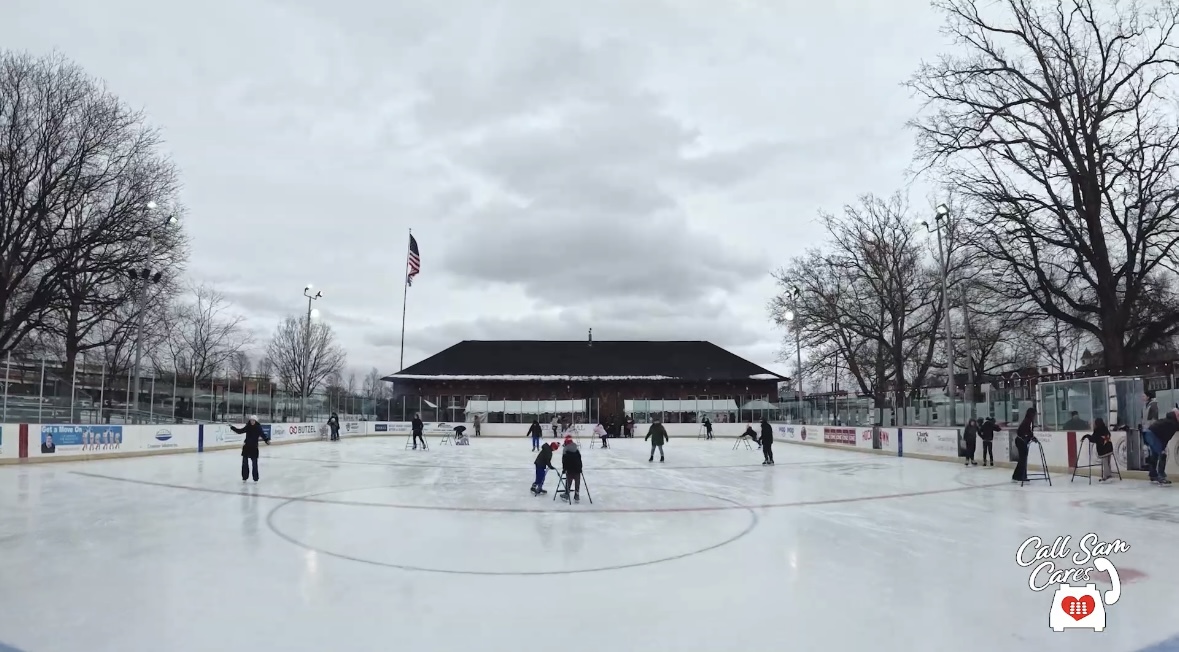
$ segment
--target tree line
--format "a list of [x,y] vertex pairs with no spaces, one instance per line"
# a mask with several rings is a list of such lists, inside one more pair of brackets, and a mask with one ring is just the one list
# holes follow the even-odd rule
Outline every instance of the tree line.
[[[931,205],[913,209],[902,191],[888,197],[862,195],[838,212],[819,214],[827,235],[825,244],[794,258],[773,274],[779,290],[768,306],[773,320],[785,330],[783,359],[795,364],[799,345],[808,355],[800,370],[813,392],[827,390],[835,378],[847,389],[876,398],[878,407],[929,386],[946,385],[950,366],[981,379],[998,372],[1035,368],[1067,373],[1088,362],[1117,370],[1175,355],[1179,318],[1179,127],[1174,110],[1178,5],[1170,0],[1147,6],[1129,2],[936,0],[955,49],[920,67],[905,84],[924,104],[910,125],[916,136],[915,173],[941,190]],[[947,358],[945,322],[948,309],[954,359]]]
[[[191,251],[184,227],[189,216],[180,199],[180,171],[163,151],[162,133],[148,124],[146,115],[123,102],[99,80],[57,53],[45,57],[0,49],[0,350],[16,359],[52,358],[60,363],[60,374],[68,380],[81,360],[100,361],[109,377],[125,377],[133,370],[137,340],[142,342],[142,371],[196,381],[231,375],[261,379],[295,395],[306,384],[312,392],[326,387],[338,394],[354,382],[340,379],[347,359],[329,324],[293,315],[282,320],[267,343],[255,342],[244,320],[216,288],[188,277],[184,269]],[[383,389],[378,376],[364,380],[374,393]]]

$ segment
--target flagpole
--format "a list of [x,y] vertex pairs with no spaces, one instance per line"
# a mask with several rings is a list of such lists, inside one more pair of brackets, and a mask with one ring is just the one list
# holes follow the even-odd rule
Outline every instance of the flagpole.
[[[403,277],[403,310],[401,328],[401,335],[400,358],[398,370],[400,372],[404,367],[404,344],[407,300],[407,292],[409,276],[409,242],[407,239],[407,255]],[[412,240],[412,229],[409,229],[409,236]]]

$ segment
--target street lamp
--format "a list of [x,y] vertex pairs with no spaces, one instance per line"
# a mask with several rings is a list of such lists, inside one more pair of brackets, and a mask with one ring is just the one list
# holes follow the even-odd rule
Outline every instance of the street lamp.
[[949,261],[943,247],[941,233],[944,221],[948,223],[950,212],[946,204],[939,204],[935,210],[935,226],[931,229],[927,221],[922,223],[928,231],[932,231],[936,233],[941,274],[943,309],[945,323],[946,345],[948,372],[948,380],[947,389],[949,401],[949,413],[950,425],[956,425],[955,396],[955,367],[948,285]]
[[312,306],[313,301],[320,299],[323,295],[322,291],[316,291],[313,295],[311,292],[314,287],[310,283],[305,286],[304,295],[308,300],[308,306],[305,330],[305,348],[301,405],[302,420],[307,421],[307,405],[309,390],[309,368],[311,361],[311,322],[314,316],[318,316],[318,311],[313,311]]
[[[805,420],[804,416],[803,391],[803,375],[801,359],[800,325],[793,324],[797,314],[792,310],[787,310],[784,316],[785,320],[791,324],[796,342],[797,364],[797,392],[799,407],[800,420]],[[790,293],[791,300],[796,307],[801,295],[799,288],[794,286]]]
[[[148,284],[158,284],[162,277],[162,271],[158,270],[153,273],[150,267],[154,253],[155,234],[157,229],[165,229],[176,224],[178,220],[174,215],[169,215],[157,226],[149,229],[147,234],[148,240],[148,246],[146,258],[146,266],[139,270],[133,269],[127,271],[132,281],[140,281],[133,371],[134,375],[133,379],[134,403],[136,411],[135,420],[139,421],[139,401],[141,385],[142,344]],[[157,210],[158,204],[152,200],[144,205],[145,210],[150,214]]]

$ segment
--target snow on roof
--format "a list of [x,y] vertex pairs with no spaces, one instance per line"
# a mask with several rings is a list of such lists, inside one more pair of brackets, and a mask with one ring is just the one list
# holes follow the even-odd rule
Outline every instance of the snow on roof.
[[677,378],[670,376],[581,376],[557,375],[427,375],[405,374],[392,374],[389,378],[413,380],[452,380],[475,381],[493,380],[508,381],[579,381],[588,380],[603,381],[632,380],[673,380]]
[[762,374],[754,374],[750,376],[750,379],[757,380],[777,380],[781,378],[777,375],[768,373],[764,373]]

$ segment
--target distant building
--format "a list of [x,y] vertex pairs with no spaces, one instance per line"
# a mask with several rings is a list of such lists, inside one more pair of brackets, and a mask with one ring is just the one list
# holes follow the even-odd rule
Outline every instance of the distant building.
[[779,382],[787,379],[706,341],[464,341],[384,379],[396,385],[398,393],[439,398],[438,410],[451,412],[450,420],[459,420],[463,413],[485,414],[490,422],[517,422],[522,414],[573,414],[582,421],[637,415],[674,412],[664,418],[671,422],[695,420],[695,413],[736,415],[738,409],[752,401],[776,401]]

